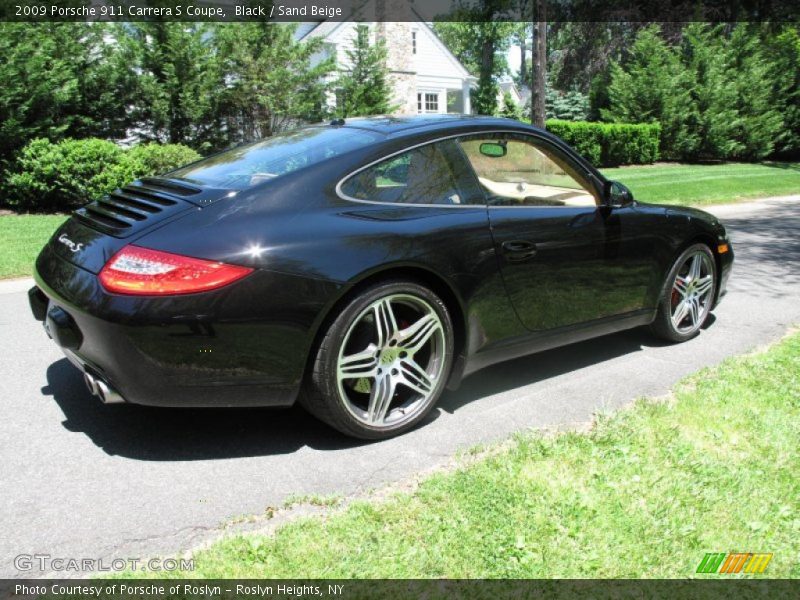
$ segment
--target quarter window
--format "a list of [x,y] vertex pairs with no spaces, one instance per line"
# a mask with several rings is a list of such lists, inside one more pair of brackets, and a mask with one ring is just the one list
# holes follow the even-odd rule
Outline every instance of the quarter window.
[[422,204],[460,205],[468,202],[462,189],[467,189],[462,184],[470,175],[463,169],[453,168],[457,164],[451,158],[457,151],[452,140],[421,146],[387,159],[354,175],[343,183],[341,189],[346,196],[359,200],[393,203]]
[[562,157],[549,149],[535,143],[533,139],[522,136],[501,135],[493,137],[477,136],[459,140],[461,147],[472,166],[491,206],[597,206],[597,200],[589,182],[582,176]]

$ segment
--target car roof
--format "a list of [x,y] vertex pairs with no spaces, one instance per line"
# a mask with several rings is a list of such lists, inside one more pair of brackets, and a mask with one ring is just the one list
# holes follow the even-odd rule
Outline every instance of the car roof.
[[414,115],[360,117],[337,119],[331,122],[330,126],[365,130],[384,135],[388,140],[422,136],[432,134],[452,132],[461,133],[467,130],[514,130],[525,133],[534,133],[567,150],[602,182],[606,179],[594,166],[562,140],[546,130],[514,119],[480,115],[444,114],[422,114]]
[[516,120],[506,118],[477,115],[445,114],[424,114],[418,115],[383,116],[349,118],[333,121],[332,125],[369,130],[389,136],[397,134],[417,134],[462,127],[499,128],[510,128],[529,131],[536,128]]

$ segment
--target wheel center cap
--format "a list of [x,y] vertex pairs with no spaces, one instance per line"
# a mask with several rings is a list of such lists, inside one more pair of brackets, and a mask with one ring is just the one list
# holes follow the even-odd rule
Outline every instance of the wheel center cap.
[[380,354],[380,360],[381,364],[386,365],[392,364],[396,360],[398,356],[400,351],[397,347],[387,347],[382,350]]

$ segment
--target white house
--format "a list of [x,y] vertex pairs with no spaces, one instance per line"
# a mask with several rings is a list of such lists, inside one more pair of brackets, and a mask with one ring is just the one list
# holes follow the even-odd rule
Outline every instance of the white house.
[[[471,113],[470,88],[475,80],[458,60],[446,47],[426,22],[410,6],[411,16],[408,22],[364,22],[370,29],[372,44],[378,39],[386,40],[388,77],[393,93],[392,104],[398,106],[396,112],[400,114],[427,113]],[[320,36],[325,40],[323,54],[317,60],[334,55],[339,70],[347,70],[349,66],[347,50],[352,48],[358,23],[351,21],[334,22],[330,21],[300,23],[294,36],[299,40]],[[369,15],[371,10],[380,10],[380,0],[365,3],[360,10]],[[328,102],[335,105],[335,98],[332,94]]]

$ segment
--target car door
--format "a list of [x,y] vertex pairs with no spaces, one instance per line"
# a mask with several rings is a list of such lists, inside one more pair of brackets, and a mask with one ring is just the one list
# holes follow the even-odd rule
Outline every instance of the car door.
[[512,305],[527,329],[537,332],[564,327],[622,314],[642,308],[650,277],[636,266],[643,259],[634,255],[633,247],[624,241],[620,213],[601,205],[600,182],[575,160],[554,145],[539,137],[517,133],[488,133],[467,136],[459,139],[459,145],[473,169],[486,198],[491,230],[503,280]]

